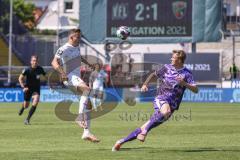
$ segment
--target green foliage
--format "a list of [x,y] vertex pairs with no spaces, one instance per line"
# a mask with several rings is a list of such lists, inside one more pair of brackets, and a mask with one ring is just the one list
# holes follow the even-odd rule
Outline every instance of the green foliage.
[[56,35],[56,31],[54,30],[50,30],[46,29],[44,30],[40,30],[35,28],[35,29],[31,31],[32,34],[37,35]]
[[[14,16],[17,16],[23,23],[23,24],[29,28],[33,28],[31,27],[34,26],[34,17],[33,12],[35,9],[35,8],[34,4],[24,2],[24,0],[13,0],[13,12]],[[6,29],[8,30],[9,21],[10,15],[10,0],[0,0],[0,32],[2,32],[7,33]],[[3,31],[4,29],[5,27],[5,31]]]
[[71,21],[77,24],[79,24],[79,19],[71,18],[70,19]]
[[7,32],[4,30],[4,26],[6,29],[6,24],[9,24],[9,5],[10,7],[9,3],[9,0],[0,0],[0,32]]
[[34,4],[30,3],[23,2],[25,1],[23,0],[14,0],[13,8],[14,14],[18,16],[21,20],[23,22],[34,22],[34,19],[33,12],[35,8]]

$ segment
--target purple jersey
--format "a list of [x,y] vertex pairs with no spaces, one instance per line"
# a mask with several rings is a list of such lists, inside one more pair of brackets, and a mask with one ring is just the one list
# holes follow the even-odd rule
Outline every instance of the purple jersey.
[[182,97],[186,88],[179,85],[179,82],[175,79],[179,76],[180,76],[185,79],[183,80],[190,84],[195,84],[192,74],[188,69],[184,67],[181,69],[176,69],[173,65],[169,64],[165,64],[162,68],[156,70],[155,73],[159,80],[162,82],[159,87],[158,90],[156,98],[161,101],[167,101],[173,110],[178,109],[182,99]]

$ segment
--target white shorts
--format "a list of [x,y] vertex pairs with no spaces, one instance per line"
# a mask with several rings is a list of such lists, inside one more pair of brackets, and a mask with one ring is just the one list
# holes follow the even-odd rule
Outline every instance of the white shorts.
[[153,106],[155,111],[157,110],[161,110],[162,106],[167,103],[168,105],[168,102],[163,100],[159,100],[158,98],[155,98],[153,102]]
[[68,75],[68,81],[64,83],[64,85],[69,87],[70,86],[74,86],[75,87],[83,85],[81,84],[85,84],[85,83],[79,76],[73,75]]
[[96,90],[101,91],[101,93],[104,89],[103,85],[99,86],[94,86],[93,84],[93,89]]

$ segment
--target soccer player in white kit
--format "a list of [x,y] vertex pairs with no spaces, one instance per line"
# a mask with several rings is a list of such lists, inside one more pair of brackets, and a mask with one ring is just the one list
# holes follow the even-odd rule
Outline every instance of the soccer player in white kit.
[[91,99],[92,105],[95,111],[97,111],[97,107],[100,107],[101,111],[102,109],[101,107],[103,96],[104,82],[107,82],[107,76],[108,76],[106,72],[102,69],[100,64],[98,63],[96,64],[95,65],[95,69],[91,74],[89,78],[89,86],[93,91],[93,96],[89,99]]
[[99,142],[100,140],[96,138],[93,134],[90,133],[90,112],[88,104],[88,97],[90,93],[90,89],[80,77],[81,77],[80,72],[80,68],[81,62],[82,62],[92,67],[92,65],[87,62],[81,55],[79,46],[81,37],[81,30],[79,29],[73,29],[69,31],[68,42],[59,48],[56,53],[53,59],[52,64],[53,68],[60,73],[63,83],[67,86],[72,90],[74,89],[74,93],[76,93],[80,96],[79,107],[79,115],[77,119],[76,118],[76,122],[80,127],[84,128],[84,133],[83,131],[82,139],[91,141],[92,142]]

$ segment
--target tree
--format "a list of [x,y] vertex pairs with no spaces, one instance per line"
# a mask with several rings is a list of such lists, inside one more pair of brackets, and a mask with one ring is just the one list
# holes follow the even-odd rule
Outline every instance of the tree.
[[13,11],[16,16],[22,21],[24,25],[30,29],[32,29],[34,26],[34,17],[33,12],[36,8],[34,4],[30,3],[25,3],[24,0],[14,0],[13,7]]
[[[34,4],[24,2],[24,0],[13,0],[13,16],[18,18],[26,28],[31,29],[34,27],[34,17],[33,12],[35,9],[35,8]],[[10,10],[10,0],[0,0],[0,32],[7,33],[8,33],[9,18]]]
[[8,31],[9,17],[9,5],[10,7],[9,2],[9,0],[0,0],[0,32],[5,33],[9,32]]

